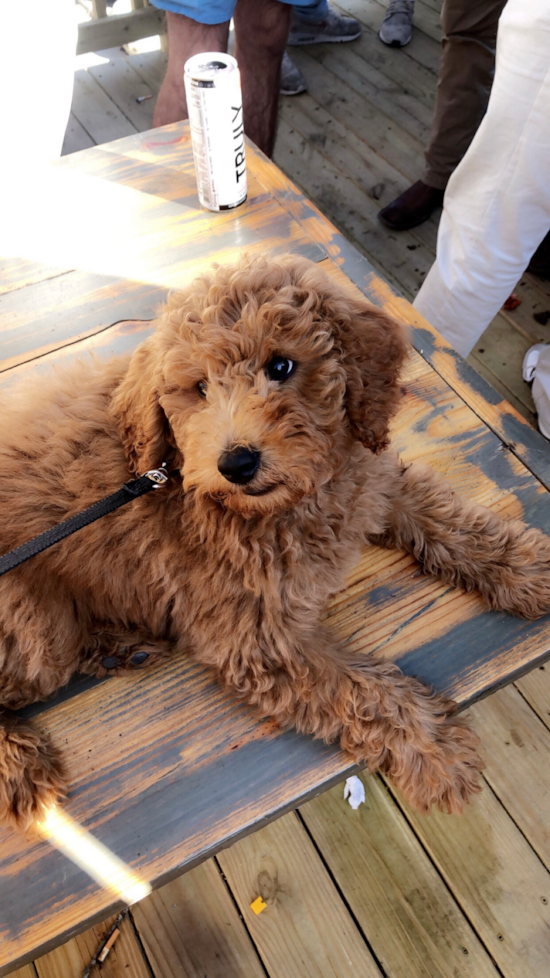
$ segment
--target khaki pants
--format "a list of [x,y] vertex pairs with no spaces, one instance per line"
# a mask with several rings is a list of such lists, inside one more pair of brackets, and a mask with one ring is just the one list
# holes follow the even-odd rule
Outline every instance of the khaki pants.
[[494,73],[497,25],[507,0],[445,0],[441,18],[444,37],[442,44],[442,58],[439,72],[435,110],[428,147],[425,154],[426,166],[422,179],[429,186],[444,190],[451,175],[466,152],[486,111]]

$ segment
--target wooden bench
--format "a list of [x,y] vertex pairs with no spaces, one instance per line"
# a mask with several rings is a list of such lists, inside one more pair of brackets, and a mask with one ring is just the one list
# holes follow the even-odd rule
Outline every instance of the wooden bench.
[[81,22],[78,27],[77,54],[81,54],[116,47],[154,35],[161,35],[161,42],[165,42],[166,28],[165,12],[151,5],[148,0],[131,0],[132,9],[129,13],[108,15],[105,0],[92,0],[92,19]]
[[[404,382],[407,392],[393,431],[394,444],[406,460],[421,459],[444,473],[457,490],[496,510],[550,530],[550,451],[546,442],[438,336],[269,160],[248,146],[249,200],[237,210],[214,215],[199,208],[187,124],[177,124],[67,156],[25,188],[24,214],[19,199],[6,201],[0,244],[9,243],[0,283],[2,381],[8,388],[16,378],[33,385],[52,364],[88,351],[104,357],[133,347],[150,332],[153,317],[168,288],[186,283],[212,261],[227,262],[242,250],[301,253],[320,263],[329,275],[363,292],[395,316],[412,324],[414,351]],[[71,791],[65,810],[154,886],[160,885],[349,775],[354,769],[341,751],[259,721],[215,684],[200,667],[183,658],[134,677],[75,685],[56,701],[33,708],[35,724],[48,731],[68,762]],[[372,547],[364,555],[328,612],[331,622],[359,654],[375,651],[457,699],[464,707],[544,661],[550,645],[550,621],[529,622],[485,611],[478,596],[460,593],[419,574],[412,557]],[[122,905],[46,842],[29,841],[0,827],[0,976],[107,916]]]

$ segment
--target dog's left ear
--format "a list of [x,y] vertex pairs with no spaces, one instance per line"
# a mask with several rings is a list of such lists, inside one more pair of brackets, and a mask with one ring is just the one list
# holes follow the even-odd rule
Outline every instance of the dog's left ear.
[[355,437],[373,452],[378,453],[385,449],[389,443],[389,422],[399,406],[400,394],[400,372],[409,351],[409,341],[407,328],[367,301],[358,300],[353,297],[329,297],[325,313],[331,320],[335,341],[335,348],[339,353],[346,371],[346,405],[349,422]]
[[142,474],[150,469],[157,468],[173,454],[170,429],[168,421],[159,401],[162,381],[161,360],[157,335],[154,335],[139,347],[133,355],[126,374],[114,392],[110,407],[110,413],[115,422],[132,472]]

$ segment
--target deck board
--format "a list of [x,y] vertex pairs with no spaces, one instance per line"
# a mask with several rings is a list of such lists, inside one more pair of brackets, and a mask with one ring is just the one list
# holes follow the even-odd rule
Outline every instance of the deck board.
[[[290,813],[256,834],[245,838],[230,849],[219,854],[218,859],[270,978],[287,978],[295,975],[301,978],[348,978],[351,974],[365,978],[382,978],[382,973],[374,960],[360,931],[337,894],[333,882],[296,814]],[[265,908],[258,914],[250,906],[259,896],[265,902]]]
[[210,860],[158,890],[134,907],[132,916],[155,978],[264,978],[265,973],[251,939],[215,860]]
[[[38,978],[80,978],[104,940],[116,918],[112,917],[97,926],[92,928],[38,959],[35,963]],[[101,967],[101,978],[120,978],[125,975],[129,978],[151,978],[148,962],[141,947],[130,918],[126,916],[119,925],[120,933]]]
[[362,776],[366,791],[366,802],[355,812],[344,799],[341,785],[301,807],[300,814],[317,847],[321,852],[339,888],[387,975],[398,978],[496,978],[498,973],[475,931],[454,899],[381,780]]
[[550,875],[493,791],[487,786],[462,817],[453,821],[452,829],[447,826],[448,817],[435,812],[428,818],[419,817],[394,796],[457,901],[470,921],[475,921],[476,930],[498,967],[507,978],[539,978],[547,972],[550,952]]
[[[353,14],[362,22],[363,30],[361,37],[353,43],[353,51],[362,57],[365,63],[384,75],[393,84],[399,85],[405,93],[413,94],[418,100],[432,110],[435,104],[435,74],[437,67],[431,70],[414,58],[414,52],[419,39],[425,39],[421,32],[415,30],[411,44],[407,48],[398,50],[382,44],[377,36],[376,29],[369,29],[364,17],[365,7],[361,0],[351,0],[346,4],[345,0],[332,4],[333,8],[342,15]],[[434,62],[437,66],[439,59],[439,49],[437,45],[432,45],[435,56]],[[379,28],[381,22],[381,17],[378,13],[376,23]],[[435,1],[440,7],[440,0]],[[320,45],[315,50],[322,50]]]
[[75,78],[72,111],[78,121],[91,139],[96,143],[116,139],[124,135],[128,135],[137,131],[136,127],[130,122],[122,110],[111,100],[89,72],[81,69],[76,71]]
[[[137,131],[144,131],[152,128],[152,119],[156,93],[134,68],[132,63],[121,50],[104,52],[110,57],[107,62],[100,65],[94,65],[89,68],[89,73],[109,98],[124,114]],[[138,97],[150,96],[141,102],[137,102]]]
[[[501,803],[516,823],[543,864],[550,870],[550,822],[548,818],[550,803],[550,732],[513,685],[491,696],[487,704],[476,704],[472,709],[474,725],[481,738],[486,766],[485,777]],[[521,782],[522,792],[517,791]]]
[[[392,65],[392,59],[405,58],[404,65],[411,61],[429,70],[435,76],[438,70],[440,58],[440,47],[439,43],[422,30],[415,29],[410,42],[404,49],[394,49],[384,46],[387,64]],[[343,13],[358,18],[364,29],[369,30],[376,38],[385,14],[385,7],[374,0],[338,0],[338,7]]]
[[516,686],[531,707],[546,726],[550,730],[550,667],[542,665],[516,682]]

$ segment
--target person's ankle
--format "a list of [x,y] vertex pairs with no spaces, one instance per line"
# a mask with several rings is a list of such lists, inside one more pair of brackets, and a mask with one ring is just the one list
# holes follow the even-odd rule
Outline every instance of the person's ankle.
[[437,188],[431,187],[423,181],[419,180],[405,191],[397,198],[379,212],[378,216],[381,222],[393,230],[407,230],[417,226],[427,220],[431,215],[443,202],[444,190]]

